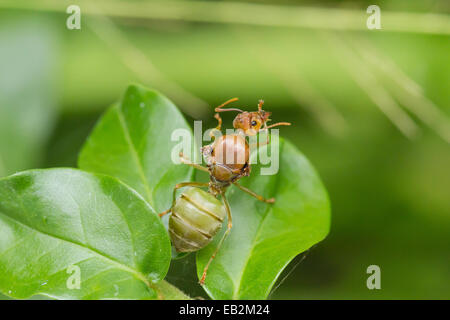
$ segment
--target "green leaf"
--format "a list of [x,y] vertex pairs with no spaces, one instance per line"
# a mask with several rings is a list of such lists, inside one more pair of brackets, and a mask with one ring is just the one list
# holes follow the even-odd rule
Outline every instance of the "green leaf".
[[186,132],[193,140],[191,130],[182,115],[170,101],[158,92],[131,85],[126,92],[120,104],[111,108],[100,120],[85,144],[80,154],[78,164],[82,169],[114,176],[139,192],[158,212],[166,210],[171,204],[171,191],[176,183],[192,180],[193,170],[187,166],[174,164],[171,159],[172,150],[179,142],[171,140],[172,133],[177,129],[186,129]]
[[170,300],[190,300],[192,299],[183,292],[177,288],[166,281],[162,281],[157,284],[158,291],[163,299]]
[[[274,175],[260,175],[260,165],[253,165],[250,177],[241,179],[241,184],[268,198],[276,197],[276,204],[266,204],[258,201],[232,185],[228,191],[233,220],[233,226],[229,235],[209,269],[204,288],[213,299],[262,299],[266,298],[280,273],[294,257],[325,238],[329,230],[330,222],[330,206],[326,191],[314,169],[304,156],[291,144],[280,139],[279,150],[280,157],[279,172]],[[201,277],[203,269],[214,250],[224,230],[216,236],[212,244],[197,253],[197,276]],[[267,147],[261,147],[258,153],[265,152]]]
[[[0,291],[9,296],[17,298],[26,298],[36,294],[41,294],[60,299],[148,299],[161,298],[162,294],[155,283],[164,278],[169,266],[171,255],[170,241],[165,229],[159,218],[145,200],[135,192],[112,177],[88,173],[74,169],[49,169],[22,172],[0,180]],[[71,266],[78,266],[81,278],[80,289],[69,289],[67,283]]]

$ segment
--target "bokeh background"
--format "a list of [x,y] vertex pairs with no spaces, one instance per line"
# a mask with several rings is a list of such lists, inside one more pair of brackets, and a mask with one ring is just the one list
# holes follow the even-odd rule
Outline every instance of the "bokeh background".
[[[263,98],[275,121],[290,121],[294,126],[281,128],[282,135],[291,140],[314,163],[328,190],[332,205],[332,229],[325,240],[297,258],[285,269],[270,299],[450,299],[450,4],[447,0],[329,1],[262,0],[258,1],[122,1],[0,0],[0,177],[28,168],[64,166],[76,166],[77,153],[102,111],[120,98],[128,84],[137,82],[159,90],[175,101],[189,120],[202,119],[206,128],[214,125],[213,107],[232,97],[240,97],[239,106],[254,109],[259,98]],[[174,263],[168,279],[193,295],[206,296],[196,283],[192,256]],[[72,3],[81,7],[81,30],[67,30],[65,10]],[[368,30],[366,7],[375,3],[381,7],[381,30]],[[368,290],[366,268],[373,263],[381,267],[381,290]],[[230,123],[232,115],[227,115],[224,123]]]

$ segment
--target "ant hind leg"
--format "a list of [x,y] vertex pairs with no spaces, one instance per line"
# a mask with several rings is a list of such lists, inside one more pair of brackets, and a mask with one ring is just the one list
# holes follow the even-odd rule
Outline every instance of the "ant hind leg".
[[254,197],[258,200],[267,203],[273,203],[275,202],[275,198],[271,198],[267,199],[263,197],[262,196],[257,194],[249,189],[235,182],[233,184],[243,191],[249,194]]
[[199,282],[201,284],[199,285],[204,285],[205,280],[206,278],[207,272],[211,263],[219,251],[225,239],[226,239],[230,232],[232,227],[232,217],[230,207],[223,191],[221,194],[223,203],[224,203],[226,209],[228,222],[227,225],[227,229],[222,237],[212,255],[204,268],[202,276]]

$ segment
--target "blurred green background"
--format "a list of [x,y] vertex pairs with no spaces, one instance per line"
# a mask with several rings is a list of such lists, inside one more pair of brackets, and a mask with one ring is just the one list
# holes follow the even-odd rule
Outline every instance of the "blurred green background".
[[[175,101],[189,120],[204,120],[204,128],[215,126],[213,108],[229,98],[240,97],[239,106],[255,110],[258,99],[264,99],[274,121],[290,121],[294,126],[281,128],[281,134],[295,143],[317,168],[328,190],[332,205],[332,229],[327,239],[295,259],[284,271],[270,299],[450,299],[450,3],[446,0],[332,1],[155,1],[48,1],[0,1],[0,177],[28,168],[66,166],[76,166],[77,153],[102,111],[120,98],[129,83],[138,82],[159,90]],[[168,280],[195,296],[205,296],[195,279],[192,255],[173,263]],[[66,29],[67,8],[72,3],[81,7],[81,30]],[[368,290],[366,268],[373,263],[381,267],[381,290]],[[368,30],[366,9],[372,3],[381,7],[381,30]],[[226,115],[225,123],[229,125],[233,115]]]

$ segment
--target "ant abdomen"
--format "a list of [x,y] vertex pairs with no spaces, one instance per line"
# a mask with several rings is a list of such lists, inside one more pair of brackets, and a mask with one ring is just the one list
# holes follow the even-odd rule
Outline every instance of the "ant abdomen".
[[178,252],[187,252],[196,251],[206,246],[220,229],[223,221],[226,215],[226,211],[222,203],[211,194],[196,187],[192,187],[183,192],[174,205],[169,221],[169,231],[172,243]]

